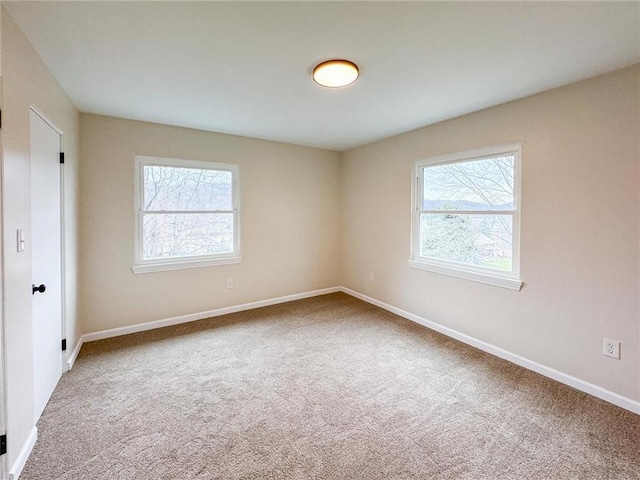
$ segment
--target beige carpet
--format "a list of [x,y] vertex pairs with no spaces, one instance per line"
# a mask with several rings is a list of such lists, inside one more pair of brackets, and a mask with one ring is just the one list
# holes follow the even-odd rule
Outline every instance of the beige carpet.
[[617,479],[640,478],[640,417],[411,323],[343,294],[335,294],[87,344],[72,371],[64,375],[39,423],[39,439],[20,479],[459,479]]

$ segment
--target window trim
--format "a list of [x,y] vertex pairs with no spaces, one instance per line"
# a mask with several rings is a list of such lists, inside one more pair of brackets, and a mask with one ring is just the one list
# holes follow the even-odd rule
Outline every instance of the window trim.
[[[408,262],[410,267],[514,290],[520,290],[523,283],[520,277],[520,268],[521,170],[522,143],[513,143],[464,151],[456,153],[421,159],[414,162],[412,172],[412,201],[410,258]],[[503,272],[496,269],[425,257],[419,255],[420,221],[420,213],[422,209],[423,186],[422,177],[423,168],[451,163],[461,163],[492,158],[501,155],[514,155],[514,209],[509,211],[513,218],[512,272]]]
[[[131,270],[136,274],[147,273],[222,265],[236,264],[241,262],[243,258],[240,252],[241,239],[240,230],[240,174],[239,165],[211,162],[147,156],[135,156],[134,187],[134,216],[135,220],[134,251],[134,264]],[[141,200],[144,193],[144,177],[142,173],[143,168],[148,165],[155,166],[166,166],[180,168],[189,168],[230,171],[232,175],[234,226],[234,252],[226,254],[204,255],[185,257],[178,257],[167,259],[143,259],[142,248],[143,241]]]

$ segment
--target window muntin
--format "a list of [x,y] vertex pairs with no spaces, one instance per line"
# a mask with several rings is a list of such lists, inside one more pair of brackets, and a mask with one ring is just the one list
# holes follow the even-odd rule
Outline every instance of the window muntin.
[[416,162],[413,169],[415,176],[412,253],[410,264],[414,267],[518,289],[522,286],[519,277],[519,181],[520,145],[507,145],[433,158]]
[[195,267],[239,262],[239,213],[238,170],[237,165],[146,157],[136,157],[136,164],[136,241],[136,258],[134,272],[141,273],[153,271]]

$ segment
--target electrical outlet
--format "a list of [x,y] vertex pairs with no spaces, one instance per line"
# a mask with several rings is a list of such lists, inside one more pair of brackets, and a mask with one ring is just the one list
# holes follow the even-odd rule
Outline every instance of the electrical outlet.
[[228,289],[232,289],[233,287],[233,279],[228,279],[227,282],[227,287]]
[[375,278],[374,273],[372,272],[370,272],[368,278],[370,282],[374,282]]
[[603,354],[606,356],[617,359],[620,359],[620,342],[616,340],[613,340],[605,338],[603,340]]

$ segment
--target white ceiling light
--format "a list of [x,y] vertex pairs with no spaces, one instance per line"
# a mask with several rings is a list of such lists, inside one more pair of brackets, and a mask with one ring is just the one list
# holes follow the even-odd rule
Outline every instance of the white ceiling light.
[[356,81],[359,76],[359,70],[356,64],[347,60],[336,59],[323,62],[316,66],[313,71],[313,78],[315,82],[322,86],[335,88],[349,85]]

